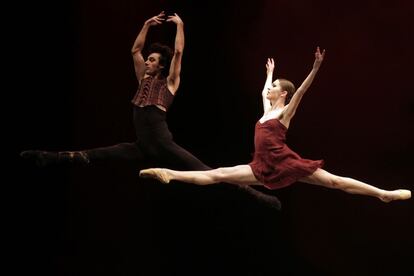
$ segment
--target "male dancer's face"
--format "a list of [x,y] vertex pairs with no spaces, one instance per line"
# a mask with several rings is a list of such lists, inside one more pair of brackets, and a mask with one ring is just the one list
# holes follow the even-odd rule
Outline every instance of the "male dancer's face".
[[146,61],[145,60],[146,71],[145,73],[149,75],[156,75],[160,72],[163,67],[159,64],[160,54],[158,53],[151,53],[148,57]]

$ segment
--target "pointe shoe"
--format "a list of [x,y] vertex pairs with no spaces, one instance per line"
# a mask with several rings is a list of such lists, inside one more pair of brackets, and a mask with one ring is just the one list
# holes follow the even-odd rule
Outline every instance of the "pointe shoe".
[[411,198],[411,192],[410,190],[400,189],[401,190],[396,190],[398,191],[400,196],[399,197],[400,200],[406,200]]
[[383,201],[387,203],[394,200],[406,200],[411,198],[411,191],[409,190],[403,189],[399,189],[397,190],[391,191],[392,195],[390,196],[386,196],[382,198]]
[[145,178],[154,178],[165,184],[168,184],[170,181],[171,180],[167,172],[163,169],[154,168],[152,169],[145,169],[140,171],[139,176]]

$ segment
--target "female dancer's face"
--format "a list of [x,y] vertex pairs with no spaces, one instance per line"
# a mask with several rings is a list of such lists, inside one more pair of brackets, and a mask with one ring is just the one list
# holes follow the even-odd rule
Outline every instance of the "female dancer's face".
[[281,95],[282,91],[282,86],[281,88],[279,80],[275,80],[272,84],[272,85],[268,90],[266,97],[269,101],[275,100]]

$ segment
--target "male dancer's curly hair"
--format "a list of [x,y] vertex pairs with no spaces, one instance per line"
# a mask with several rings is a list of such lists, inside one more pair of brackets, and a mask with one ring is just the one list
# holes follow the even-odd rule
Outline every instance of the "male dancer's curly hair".
[[161,70],[161,74],[165,77],[167,77],[169,73],[170,66],[173,55],[173,50],[168,46],[157,42],[150,45],[149,50],[148,49],[149,54],[155,53],[159,53],[160,54],[160,58],[159,63],[161,65],[165,67]]

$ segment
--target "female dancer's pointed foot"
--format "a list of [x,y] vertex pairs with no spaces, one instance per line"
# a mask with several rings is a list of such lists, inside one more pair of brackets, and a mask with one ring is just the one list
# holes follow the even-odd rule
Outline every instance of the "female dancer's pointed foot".
[[411,190],[399,189],[397,190],[391,191],[387,191],[384,196],[381,197],[381,200],[388,203],[394,200],[406,200],[411,198]]
[[145,169],[140,171],[139,176],[145,178],[152,178],[156,179],[161,182],[165,184],[167,184],[170,182],[171,178],[168,173],[165,169],[153,168],[151,169]]

